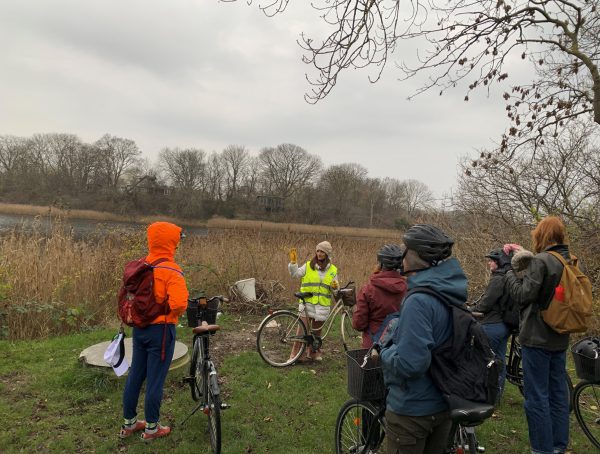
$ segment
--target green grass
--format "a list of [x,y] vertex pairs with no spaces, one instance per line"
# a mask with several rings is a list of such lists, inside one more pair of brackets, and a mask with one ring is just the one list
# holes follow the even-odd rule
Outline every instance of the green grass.
[[[4,453],[33,452],[67,453],[76,452],[112,453],[117,452],[143,453],[152,452],[209,453],[205,415],[197,412],[183,428],[180,424],[194,406],[187,386],[182,383],[187,367],[170,372],[167,380],[162,408],[162,423],[173,425],[174,431],[170,437],[156,441],[149,446],[134,438],[123,441],[117,438],[121,417],[121,402],[124,379],[82,365],[77,359],[80,351],[92,344],[110,339],[114,333],[111,329],[36,341],[0,342],[0,419],[4,426],[0,434],[0,451]],[[232,406],[222,414],[224,453],[333,453],[333,432],[338,409],[347,398],[346,389],[345,362],[342,353],[335,353],[337,342],[333,332],[325,343],[326,354],[324,363],[277,369],[267,366],[253,350],[229,355],[217,364],[220,375],[223,399]],[[508,384],[504,401],[493,417],[477,429],[477,437],[490,453],[528,453],[527,428],[520,394],[514,386]],[[571,416],[571,453],[596,452]],[[179,340],[190,344],[191,337],[188,329],[183,328],[178,331]],[[224,319],[225,330],[234,328],[233,319]],[[227,337],[219,332],[213,340],[216,345]]]

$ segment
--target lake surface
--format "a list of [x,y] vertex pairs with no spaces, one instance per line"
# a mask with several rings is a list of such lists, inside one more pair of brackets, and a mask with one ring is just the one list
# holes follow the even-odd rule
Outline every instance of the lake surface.
[[[144,232],[148,224],[140,224],[132,222],[103,221],[84,219],[65,219],[60,222],[71,229],[75,237],[80,238],[96,235],[100,235],[117,230],[135,231]],[[0,214],[0,233],[8,232],[15,229],[30,232],[36,230],[45,234],[49,234],[55,221],[48,217],[40,217],[24,215]],[[208,229],[203,227],[193,227],[182,225],[186,235],[193,235],[206,236],[208,233]]]

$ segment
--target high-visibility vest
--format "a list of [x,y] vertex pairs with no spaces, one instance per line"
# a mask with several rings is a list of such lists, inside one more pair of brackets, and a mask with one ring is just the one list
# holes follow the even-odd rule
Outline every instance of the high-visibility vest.
[[301,283],[301,292],[313,292],[313,297],[304,299],[306,302],[312,304],[317,304],[323,306],[330,306],[331,304],[332,289],[331,285],[337,274],[337,269],[332,263],[327,269],[322,280],[318,270],[311,268],[310,261],[305,264],[306,271]]

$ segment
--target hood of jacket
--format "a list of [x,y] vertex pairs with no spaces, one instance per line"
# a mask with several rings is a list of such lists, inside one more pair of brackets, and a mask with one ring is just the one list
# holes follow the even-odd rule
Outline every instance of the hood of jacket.
[[148,227],[147,232],[148,247],[149,253],[147,260],[151,262],[160,258],[166,258],[173,261],[176,249],[180,241],[180,239],[182,228],[174,224],[167,222],[155,222]]
[[406,278],[396,271],[392,270],[382,271],[374,274],[370,276],[370,281],[372,285],[385,291],[394,294],[400,294],[405,292],[406,288],[405,280]]
[[468,281],[457,259],[452,257],[435,266],[431,267],[408,277],[408,286],[409,292],[412,288],[419,287],[427,287],[436,291],[442,295],[453,304],[462,305],[467,301],[467,287]]

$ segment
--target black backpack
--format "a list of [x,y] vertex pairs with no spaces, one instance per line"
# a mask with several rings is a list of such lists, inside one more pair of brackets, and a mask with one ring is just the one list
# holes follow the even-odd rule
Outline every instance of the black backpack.
[[433,349],[429,373],[434,383],[450,403],[454,397],[479,403],[495,404],[499,388],[499,381],[500,361],[496,360],[485,333],[480,325],[466,308],[450,303],[444,296],[430,288],[422,287],[415,287],[408,292],[407,297],[414,293],[427,293],[433,295],[451,311],[453,327],[453,334],[440,345]]

